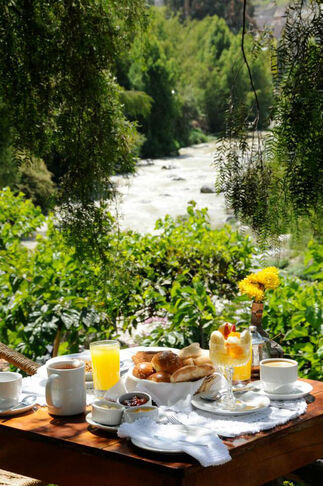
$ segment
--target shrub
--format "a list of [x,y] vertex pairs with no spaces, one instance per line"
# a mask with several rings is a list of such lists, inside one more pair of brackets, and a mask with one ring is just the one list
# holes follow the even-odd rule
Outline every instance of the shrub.
[[[241,235],[228,226],[219,230],[211,229],[206,209],[198,210],[192,202],[187,209],[187,216],[175,219],[168,216],[155,224],[159,234],[151,235],[114,231],[114,219],[106,213],[106,230],[102,229],[101,236],[105,253],[99,261],[91,252],[79,259],[75,249],[55,227],[51,216],[45,219],[40,210],[20,194],[15,196],[8,188],[0,192],[0,339],[33,358],[55,353],[77,352],[82,345],[88,345],[89,340],[118,337],[121,329],[132,331],[138,323],[156,315],[167,318],[168,325],[155,328],[143,343],[184,347],[195,340],[206,346],[210,332],[225,321],[237,322],[243,328],[250,323],[250,301],[244,296],[237,296],[237,282],[249,273],[252,254],[255,250],[249,237]],[[322,273],[322,245],[311,242],[305,258],[304,280],[281,275],[281,285],[274,291],[269,291],[262,323],[271,336],[283,346],[286,354],[299,362],[301,375],[322,380],[322,358],[323,350],[321,301],[323,292]],[[37,236],[37,247],[29,251],[21,241],[35,231],[46,220],[48,227],[47,238]]]
[[[169,312],[176,299],[177,285],[196,288],[193,292],[200,293],[199,280],[203,281],[204,293],[216,292],[220,295],[230,296],[236,293],[236,281],[247,273],[251,262],[252,246],[249,238],[241,236],[227,227],[222,230],[212,230],[209,225],[206,210],[196,210],[193,205],[189,205],[187,220],[166,217],[164,221],[158,221],[159,235],[141,235],[131,232],[120,233],[116,231],[101,235],[105,245],[104,265],[91,254],[80,260],[74,248],[64,240],[63,236],[54,226],[51,217],[47,218],[48,229],[47,238],[39,237],[35,251],[28,250],[21,243],[21,239],[39,226],[44,220],[39,210],[29,201],[24,201],[21,194],[16,197],[8,190],[1,192],[0,200],[4,206],[7,198],[8,208],[3,211],[2,236],[3,244],[0,253],[0,339],[18,348],[31,357],[41,356],[52,350],[55,343],[55,352],[60,345],[60,351],[75,351],[90,339],[117,336],[120,326],[130,330],[142,320],[157,314]],[[191,335],[189,331],[183,339],[190,341]],[[12,217],[16,225],[10,223]]]

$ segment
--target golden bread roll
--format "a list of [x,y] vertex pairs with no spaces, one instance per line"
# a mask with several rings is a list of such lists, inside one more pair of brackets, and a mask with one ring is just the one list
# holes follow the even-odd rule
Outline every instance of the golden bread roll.
[[165,372],[158,372],[151,374],[148,378],[148,380],[156,382],[170,382],[170,374]]
[[179,382],[191,381],[195,381],[201,378],[209,375],[214,372],[214,367],[208,364],[205,364],[200,366],[190,365],[185,366],[176,370],[171,376],[170,380],[174,383]]
[[193,343],[179,351],[179,357],[183,359],[190,358],[194,358],[200,356],[202,351],[200,347],[199,343]]
[[210,356],[200,356],[196,358],[195,357],[193,361],[196,366],[200,366],[204,364],[208,364],[212,366],[213,366],[212,362],[209,357]]
[[183,366],[189,365],[193,365],[195,364],[193,358],[185,358],[187,359],[182,359]]
[[171,351],[163,351],[158,353],[152,358],[151,362],[157,372],[162,371],[172,374],[176,370],[182,366],[182,362],[180,358],[176,354]]
[[136,365],[143,362],[151,362],[153,356],[157,354],[157,351],[138,351],[133,357],[132,355],[132,359],[135,364]]
[[155,371],[151,363],[149,362],[144,362],[136,364],[133,370],[133,375],[138,378],[141,379],[147,379],[151,374],[155,373]]

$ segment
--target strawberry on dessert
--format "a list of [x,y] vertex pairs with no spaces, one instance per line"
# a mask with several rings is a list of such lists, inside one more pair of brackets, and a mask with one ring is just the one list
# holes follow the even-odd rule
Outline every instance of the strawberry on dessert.
[[229,334],[236,331],[236,327],[234,324],[226,323],[224,324],[223,324],[219,327],[218,331],[221,332],[226,340],[229,335]]

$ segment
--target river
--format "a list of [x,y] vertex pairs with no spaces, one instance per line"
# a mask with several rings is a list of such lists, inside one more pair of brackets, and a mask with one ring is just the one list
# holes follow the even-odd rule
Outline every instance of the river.
[[216,169],[213,163],[213,159],[215,148],[215,142],[211,142],[180,149],[179,156],[139,161],[136,174],[131,176],[117,176],[113,179],[119,195],[117,204],[116,204],[119,222],[121,229],[130,229],[142,233],[153,232],[155,223],[158,218],[162,218],[167,214],[174,216],[184,215],[189,201],[194,200],[199,208],[208,207],[212,227],[222,226],[230,216],[226,209],[223,195],[218,195],[214,193],[202,193],[200,189],[204,186],[214,189]]

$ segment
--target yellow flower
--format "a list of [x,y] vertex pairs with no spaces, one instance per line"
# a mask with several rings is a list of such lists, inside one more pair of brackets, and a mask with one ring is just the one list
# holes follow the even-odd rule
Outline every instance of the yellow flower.
[[258,272],[251,274],[244,279],[238,284],[241,293],[246,294],[251,298],[255,299],[256,302],[262,302],[264,298],[264,291],[267,289],[276,289],[280,282],[278,275],[278,269],[275,267],[268,267]]
[[264,292],[257,283],[250,283],[250,281],[248,277],[238,283],[241,294],[242,293],[248,295],[248,297],[252,299],[253,298],[257,302],[262,302],[264,298]]
[[264,285],[265,289],[273,289],[277,288],[280,282],[279,280],[278,273],[278,269],[275,267],[268,267],[255,274],[258,283],[260,283]]

